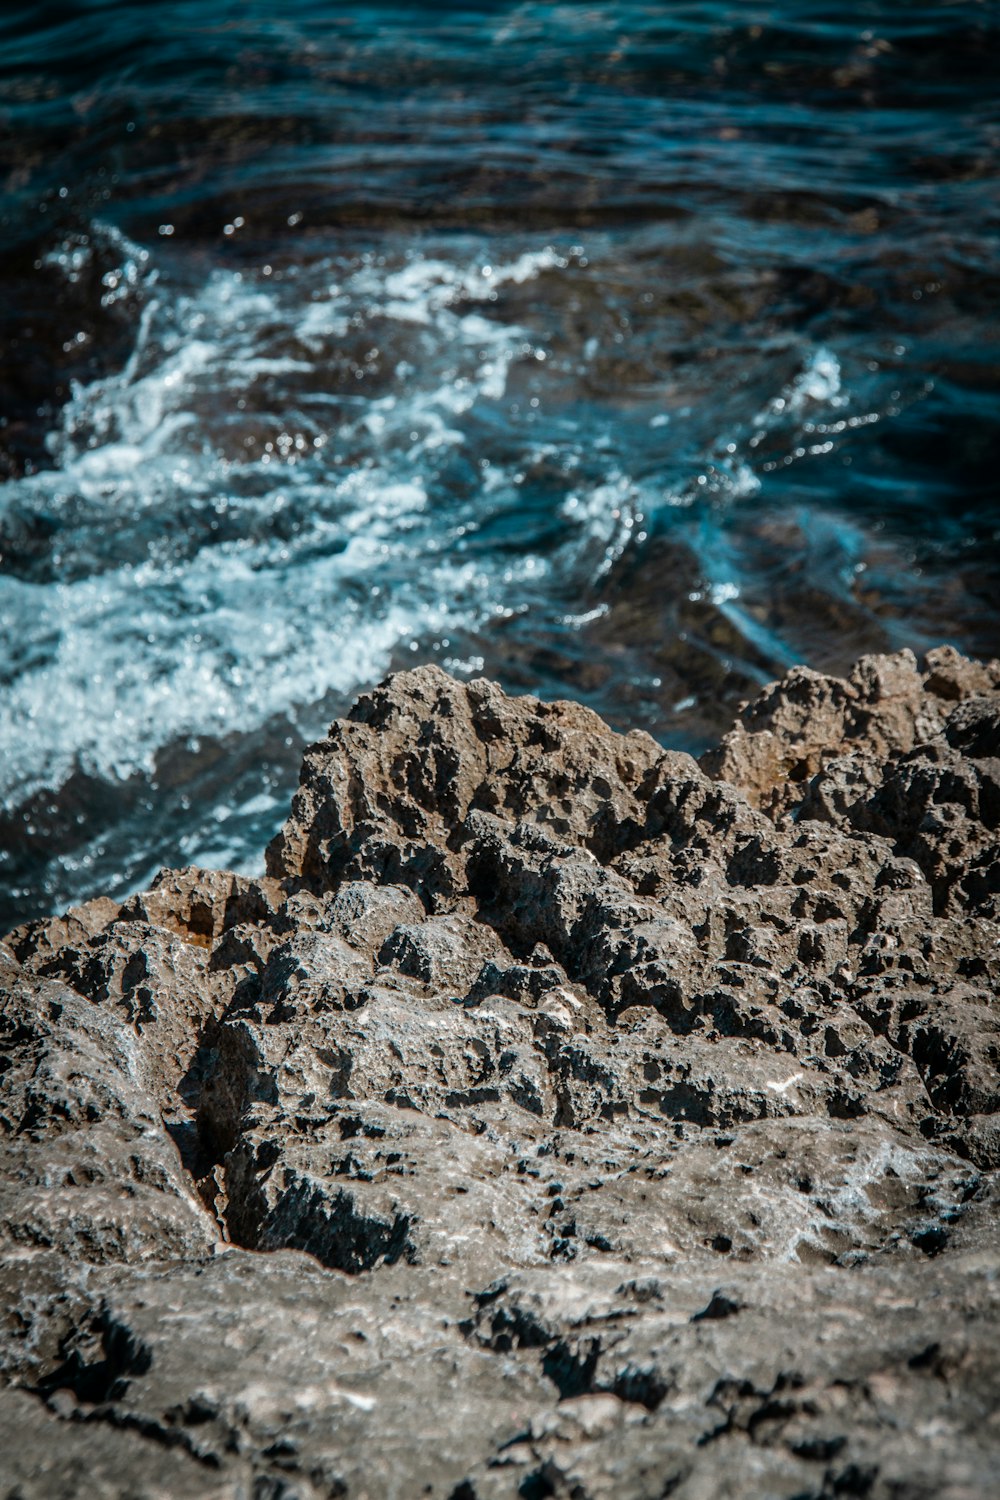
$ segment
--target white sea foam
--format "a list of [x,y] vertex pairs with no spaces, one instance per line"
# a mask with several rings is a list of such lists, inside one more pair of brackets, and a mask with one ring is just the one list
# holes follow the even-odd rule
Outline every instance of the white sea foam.
[[[48,442],[54,467],[2,487],[0,506],[48,516],[56,529],[52,556],[63,577],[43,587],[8,576],[0,580],[0,630],[30,664],[14,671],[0,700],[0,794],[9,806],[42,787],[58,786],[75,768],[119,778],[153,767],[158,751],[171,742],[250,729],[381,676],[398,646],[456,632],[511,612],[510,595],[544,576],[549,564],[531,555],[491,564],[462,557],[460,539],[476,518],[432,515],[428,489],[449,452],[465,444],[464,421],[477,403],[502,399],[511,365],[524,352],[524,330],[470,309],[503,282],[520,283],[563,261],[549,246],[488,268],[415,257],[391,271],[367,261],[331,274],[330,266],[314,268],[315,297],[308,303],[246,273],[216,270],[195,287],[169,292],[144,249],[106,231],[120,261],[111,286],[145,293],[133,350],[122,371],[75,387]],[[379,318],[406,318],[427,330],[426,371],[350,408],[323,385],[330,343],[344,336],[360,308]],[[250,388],[279,389],[306,377],[305,405],[259,419],[271,436],[233,454],[219,439]],[[68,278],[81,276],[92,247],[69,241],[53,254]],[[234,521],[235,536],[214,540],[221,520]],[[90,545],[97,565],[73,566]],[[338,464],[339,448],[355,450],[347,467]],[[505,473],[498,465],[489,481],[504,488]],[[323,415],[333,401],[337,427]]]
[[[551,352],[521,325],[500,316],[498,292],[567,266],[567,256],[546,244],[491,261],[409,253],[389,264],[370,254],[351,262],[323,259],[301,265],[289,283],[244,270],[155,267],[153,253],[98,225],[92,243],[70,238],[51,254],[69,280],[82,277],[96,248],[116,258],[102,294],[138,297],[134,348],[121,371],[75,387],[48,442],[53,467],[0,487],[0,509],[47,518],[55,583],[0,578],[0,625],[8,684],[0,698],[0,795],[9,806],[39,788],[57,786],[76,768],[119,778],[151,767],[162,747],[185,738],[250,731],[275,718],[309,717],[310,706],[380,676],[400,647],[473,633],[545,596],[553,574],[594,580],[611,569],[653,512],[708,496],[723,504],[750,496],[760,485],[743,441],[720,442],[690,483],[668,488],[652,474],[636,479],[608,433],[562,424],[520,429],[526,442],[508,447],[511,412],[538,405],[524,387]],[[841,398],[839,365],[831,352],[817,349],[751,429]],[[522,491],[532,470],[561,474],[540,549],[522,535]],[[741,579],[730,569],[706,580],[713,599],[751,634],[759,627],[740,608]],[[479,530],[495,524],[505,545],[474,547]],[[597,617],[585,610],[559,617],[580,627]]]
[[769,428],[775,421],[800,412],[811,402],[817,404],[837,404],[842,390],[841,367],[837,356],[823,346],[809,353],[800,372],[754,416],[754,427]]
[[621,555],[642,514],[643,490],[627,475],[613,471],[607,481],[588,490],[575,491],[568,496],[562,507],[563,515],[578,525],[582,520],[590,541],[600,543],[601,555],[595,570],[598,576],[606,574]]
[[508,283],[522,284],[548,270],[565,267],[568,263],[551,245],[538,250],[524,252],[511,262],[495,264],[484,262],[472,268],[460,266],[444,260],[415,257],[402,269],[387,276],[384,281],[385,311],[387,315],[409,321],[429,323],[436,311],[464,300],[486,301],[498,286]]

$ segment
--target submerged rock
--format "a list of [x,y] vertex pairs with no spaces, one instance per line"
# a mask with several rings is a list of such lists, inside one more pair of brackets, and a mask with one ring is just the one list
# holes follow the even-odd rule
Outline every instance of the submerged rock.
[[620,737],[580,705],[543,703],[425,668],[389,679],[306,754],[300,789],[261,880],[193,869],[169,872],[122,906],[105,900],[9,934],[0,967],[2,1074],[0,1494],[11,1496],[411,1497],[475,1500],[521,1497],[986,1496],[1000,1471],[1000,1023],[1000,670],[942,651],[863,659],[845,682],[799,669],[765,691],[701,765],[637,733]]

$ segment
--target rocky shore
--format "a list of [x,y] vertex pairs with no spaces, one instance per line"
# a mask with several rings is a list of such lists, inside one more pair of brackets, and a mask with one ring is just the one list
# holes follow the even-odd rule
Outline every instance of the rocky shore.
[[712,1500],[762,1497],[975,1500],[1000,1493],[1000,669],[940,650],[861,659],[846,681],[799,669],[765,690],[700,764],[637,733],[618,736],[583,706],[519,698],[427,668],[391,677],[305,755],[300,788],[260,880],[196,869],[168,871],[122,906],[105,899],[10,933],[0,951],[0,1372],[0,1494],[8,1499],[210,1497],[214,1500],[502,1500]]

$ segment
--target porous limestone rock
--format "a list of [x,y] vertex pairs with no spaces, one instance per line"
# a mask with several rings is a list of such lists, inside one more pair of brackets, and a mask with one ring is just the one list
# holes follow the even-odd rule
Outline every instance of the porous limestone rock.
[[490,682],[460,683],[430,666],[388,679],[306,753],[300,788],[260,880],[195,869],[163,872],[149,891],[18,928],[0,951],[0,1292],[0,1498],[208,1496],[244,1500],[566,1497],[571,1500],[796,1496],[971,1500],[1000,1492],[1000,846],[1000,669],[939,651],[863,659],[844,682],[798,668],[763,693],[701,764],[638,733],[616,735],[585,707],[508,698]]

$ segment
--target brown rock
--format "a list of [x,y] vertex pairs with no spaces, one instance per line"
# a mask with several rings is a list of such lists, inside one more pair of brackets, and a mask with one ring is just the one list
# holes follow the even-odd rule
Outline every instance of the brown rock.
[[217,871],[170,871],[121,906],[102,901],[13,933],[4,973],[0,1371],[0,1495],[191,1494],[273,1500],[438,1495],[448,1500],[526,1497],[980,1496],[991,1492],[1000,1464],[997,1257],[1000,1178],[1000,849],[1000,670],[940,648],[919,668],[911,653],[861,659],[846,681],[799,669],[765,691],[701,765],[638,734],[617,736],[583,707],[507,698],[491,683],[459,684],[432,667],[390,678],[305,755],[301,787],[260,882]]

